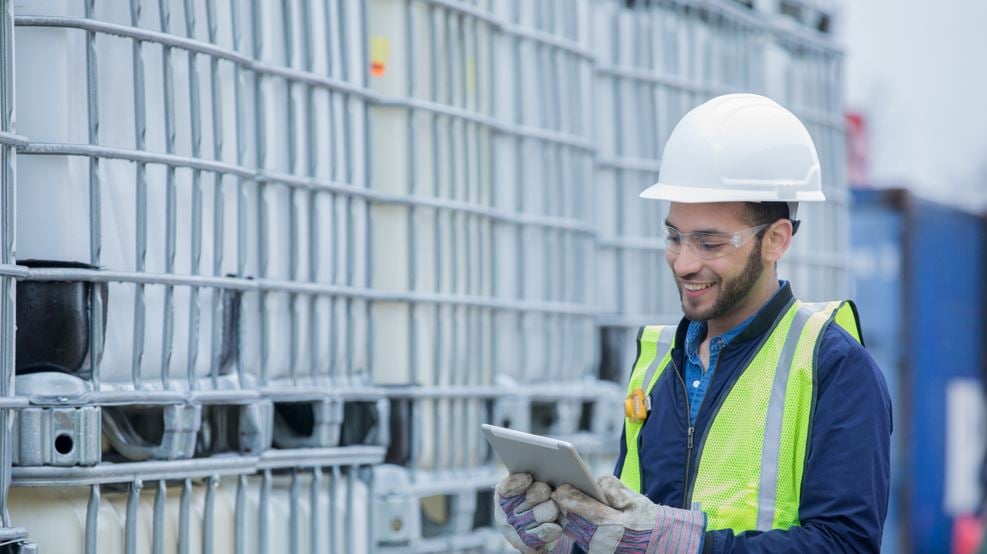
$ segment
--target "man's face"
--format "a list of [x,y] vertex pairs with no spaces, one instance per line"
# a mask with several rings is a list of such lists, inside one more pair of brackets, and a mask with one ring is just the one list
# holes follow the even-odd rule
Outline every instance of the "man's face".
[[[746,242],[739,248],[729,247],[730,251],[724,256],[710,260],[701,259],[689,246],[683,244],[680,252],[676,253],[666,250],[665,257],[675,276],[684,314],[688,320],[705,321],[729,315],[748,301],[756,284],[761,277],[765,268],[758,239],[745,235]],[[743,203],[724,203],[692,204],[672,203],[666,222],[681,233],[704,232],[730,233],[752,227],[743,217],[745,208]]]

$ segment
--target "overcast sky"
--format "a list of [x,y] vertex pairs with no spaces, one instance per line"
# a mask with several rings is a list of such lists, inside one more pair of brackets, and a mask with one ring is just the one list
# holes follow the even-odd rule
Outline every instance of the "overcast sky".
[[926,196],[987,211],[987,0],[843,0],[841,23],[837,33],[846,50],[847,109],[863,113],[869,126],[870,172],[873,181],[879,185],[908,186]]

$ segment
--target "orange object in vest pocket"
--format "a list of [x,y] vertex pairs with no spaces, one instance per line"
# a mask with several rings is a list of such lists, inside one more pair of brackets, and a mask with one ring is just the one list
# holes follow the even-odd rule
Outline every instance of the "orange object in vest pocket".
[[642,388],[637,387],[625,398],[625,413],[626,417],[634,421],[643,422],[646,418],[648,414],[648,408],[645,394]]

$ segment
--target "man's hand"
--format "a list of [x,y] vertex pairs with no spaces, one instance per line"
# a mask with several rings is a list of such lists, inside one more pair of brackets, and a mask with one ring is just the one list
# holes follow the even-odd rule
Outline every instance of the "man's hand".
[[531,554],[544,551],[547,544],[561,537],[563,528],[557,523],[559,508],[551,499],[552,489],[544,482],[533,482],[532,475],[525,473],[510,475],[498,484],[496,491],[496,499],[499,509],[495,509],[495,517],[502,533],[512,546],[526,554]]
[[564,533],[589,554],[633,552],[692,554],[700,552],[705,531],[706,519],[704,512],[672,508],[652,503],[648,498],[627,488],[613,475],[604,475],[597,480],[609,505],[601,503],[568,484],[560,486],[552,495],[563,515]]

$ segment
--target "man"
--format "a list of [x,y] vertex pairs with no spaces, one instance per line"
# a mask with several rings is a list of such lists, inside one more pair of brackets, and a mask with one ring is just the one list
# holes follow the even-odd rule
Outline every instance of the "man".
[[889,493],[891,406],[883,375],[862,345],[855,308],[850,302],[803,303],[795,299],[790,284],[778,279],[776,264],[785,255],[798,228],[797,203],[823,201],[818,157],[808,132],[795,116],[768,98],[750,94],[731,94],[715,98],[689,112],[670,134],[664,153],[659,181],[640,196],[670,201],[665,233],[667,261],[677,283],[685,316],[677,327],[649,326],[642,329],[626,402],[626,417],[616,474],[598,479],[608,501],[604,505],[566,484],[554,491],[524,474],[510,475],[497,486],[498,518],[507,540],[523,552],[554,551],[626,552],[879,552]]

